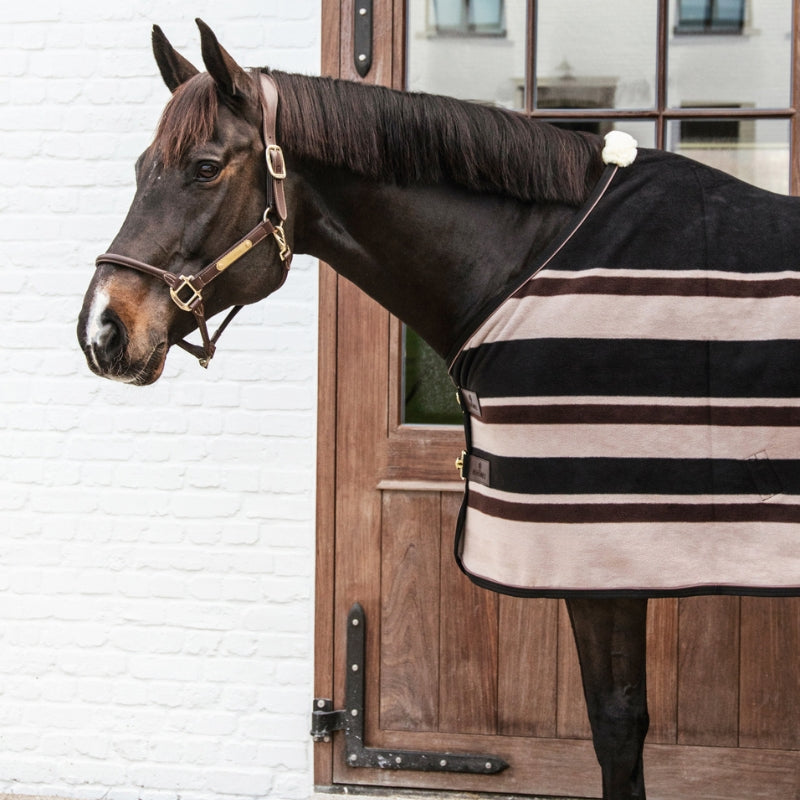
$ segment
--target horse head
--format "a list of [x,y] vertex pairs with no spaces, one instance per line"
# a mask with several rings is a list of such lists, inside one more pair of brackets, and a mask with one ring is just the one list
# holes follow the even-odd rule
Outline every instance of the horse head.
[[[97,259],[96,271],[86,293],[78,322],[78,338],[91,370],[101,376],[138,385],[150,384],[161,375],[170,345],[178,343],[199,357],[204,366],[213,353],[215,337],[208,337],[204,319],[226,309],[258,301],[279,287],[287,274],[289,249],[283,227],[287,209],[282,187],[285,170],[280,147],[264,138],[274,134],[277,94],[271,112],[262,95],[261,82],[275,90],[269,78],[247,72],[221,47],[212,31],[198,19],[205,72],[200,72],[172,47],[157,25],[153,30],[153,52],[162,76],[172,96],[163,113],[154,140],[136,163],[136,192],[126,219],[106,254]],[[181,340],[198,326],[204,343],[202,349]],[[277,246],[253,246],[272,235]]]

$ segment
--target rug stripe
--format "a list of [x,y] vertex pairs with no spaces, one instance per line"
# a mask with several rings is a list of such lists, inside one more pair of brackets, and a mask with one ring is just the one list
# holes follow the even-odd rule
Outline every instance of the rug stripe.
[[598,456],[614,457],[707,458],[711,452],[716,459],[744,459],[764,450],[773,457],[800,454],[800,427],[764,427],[731,425],[718,427],[699,425],[652,424],[588,424],[577,419],[561,424],[487,424],[483,418],[472,420],[472,445],[501,457],[541,458],[549,456],[574,458]]
[[596,339],[733,340],[762,341],[776,339],[800,339],[800,302],[797,297],[729,298],[699,296],[683,297],[670,295],[628,296],[609,294],[562,294],[555,296],[537,294],[507,301],[508,310],[514,320],[512,332],[504,319],[498,318],[495,328],[488,326],[485,330],[487,340],[501,339],[509,341],[539,338],[585,338],[588,329]]
[[[464,352],[452,374],[456,382],[483,397],[499,397],[537,395],[623,395],[630,396],[794,398],[800,396],[800,347],[796,341],[674,341],[639,339],[622,340],[542,338],[533,340],[491,342]],[[482,368],[491,363],[491,370]]]
[[552,273],[544,274],[540,273],[515,293],[515,297],[547,296],[587,294],[596,295],[698,297],[721,298],[755,298],[759,299],[800,296],[800,280],[796,276],[764,280],[765,279],[738,280],[733,278],[678,277],[662,272],[658,277],[608,276],[587,275],[578,277],[556,277]]
[[587,503],[557,504],[513,503],[487,497],[476,492],[471,492],[468,502],[469,508],[482,512],[490,516],[521,522],[585,524],[662,522],[707,523],[755,522],[784,523],[800,524],[800,504],[746,503],[689,503],[611,503],[605,504]]
[[490,484],[493,488],[523,494],[687,494],[754,494],[800,494],[800,459],[776,459],[640,458],[532,458],[500,457],[475,448],[473,454],[489,462]]
[[640,425],[729,426],[747,427],[754,426],[800,426],[800,408],[796,406],[754,406],[742,407],[698,405],[609,404],[605,405],[578,402],[573,404],[511,405],[483,405],[480,421],[484,423],[514,425],[567,425],[582,424],[605,425],[634,424]]

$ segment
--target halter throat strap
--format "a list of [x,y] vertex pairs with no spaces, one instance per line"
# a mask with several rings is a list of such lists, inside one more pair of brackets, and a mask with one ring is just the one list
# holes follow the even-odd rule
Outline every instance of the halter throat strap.
[[215,352],[217,340],[233,318],[242,309],[241,305],[232,307],[213,336],[209,335],[204,306],[203,289],[254,247],[272,235],[284,269],[278,288],[285,282],[290,267],[292,253],[286,241],[283,225],[288,216],[283,183],[287,173],[282,151],[276,140],[278,97],[277,87],[272,77],[259,70],[252,70],[251,75],[256,84],[261,105],[267,176],[266,188],[267,206],[262,219],[251,231],[195,275],[180,275],[130,257],[106,252],[96,258],[96,267],[108,263],[132,269],[160,279],[167,284],[171,298],[177,307],[194,315],[202,341],[202,347],[183,340],[176,342],[179,346],[197,358],[201,366],[207,367]]

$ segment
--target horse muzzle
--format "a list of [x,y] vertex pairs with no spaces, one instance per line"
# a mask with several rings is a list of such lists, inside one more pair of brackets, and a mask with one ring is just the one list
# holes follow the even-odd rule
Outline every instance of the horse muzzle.
[[162,374],[168,346],[166,334],[162,337],[154,331],[144,335],[134,332],[123,319],[124,309],[119,313],[111,306],[109,294],[104,289],[97,287],[87,295],[78,323],[77,331],[79,342],[91,371],[99,376],[134,385],[145,385],[153,382]]

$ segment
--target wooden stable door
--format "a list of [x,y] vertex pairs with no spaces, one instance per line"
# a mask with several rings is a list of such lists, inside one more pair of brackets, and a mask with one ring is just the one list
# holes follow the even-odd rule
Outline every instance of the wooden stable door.
[[[349,665],[346,652],[348,610],[358,601],[366,617],[365,688],[365,744],[371,747],[478,753],[503,757],[511,767],[496,775],[411,771],[348,766],[342,733],[314,746],[316,784],[403,787],[448,790],[588,797],[600,796],[600,776],[591,745],[576,655],[563,602],[552,600],[524,600],[497,595],[473,586],[457,569],[451,551],[462,488],[453,464],[464,443],[458,427],[402,424],[402,326],[348,282],[321,267],[316,654],[316,695],[343,709]],[[655,799],[782,800],[800,797],[800,599],[712,598],[650,601],[648,675],[651,727],[644,759],[648,796]],[[366,80],[400,87],[404,84],[405,5],[397,0],[373,0],[372,68]],[[324,72],[356,79],[353,27],[356,11],[351,0],[323,1]]]

